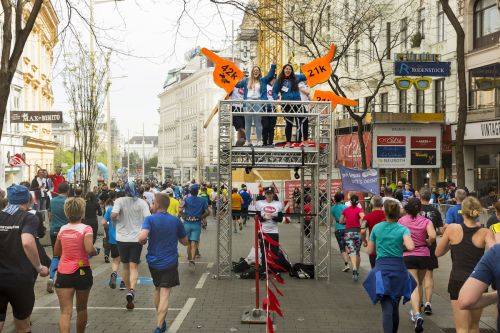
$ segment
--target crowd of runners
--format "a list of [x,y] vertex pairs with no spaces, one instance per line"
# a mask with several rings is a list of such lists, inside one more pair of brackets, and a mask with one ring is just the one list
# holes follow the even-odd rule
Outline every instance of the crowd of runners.
[[[47,255],[40,243],[46,232],[29,183],[10,186],[0,203],[4,204],[0,217],[0,332],[6,319],[7,305],[11,304],[15,325],[18,332],[31,332],[30,316],[35,303],[34,282],[38,276],[48,276],[47,292],[56,292],[60,307],[59,332],[69,332],[73,307],[76,302],[77,332],[84,332],[87,325],[87,305],[93,282],[91,263],[101,250],[96,241],[100,220],[104,230],[103,249],[105,262],[111,264],[109,287],[125,290],[124,308],[134,310],[137,281],[143,246],[147,244],[146,261],[155,287],[153,300],[157,313],[153,333],[166,332],[168,326],[166,319],[170,289],[180,284],[178,271],[179,255],[178,243],[186,247],[186,257],[192,272],[196,267],[202,230],[207,227],[206,219],[217,206],[228,201],[230,195],[234,233],[243,231],[251,204],[262,223],[262,230],[270,237],[270,241],[261,241],[261,255],[265,246],[278,256],[280,249],[275,245],[279,240],[278,224],[290,220],[283,217],[286,211],[305,212],[304,225],[312,223],[311,213],[315,204],[306,192],[301,203],[300,190],[294,191],[286,204],[279,199],[274,186],[259,188],[258,195],[252,195],[244,184],[229,191],[224,186],[214,187],[209,184],[192,182],[188,185],[129,182],[105,186],[82,197],[82,190],[62,181],[48,204],[52,259]],[[482,307],[499,301],[495,293],[485,293],[490,285],[495,289],[498,274],[500,230],[500,202],[492,191],[485,207],[496,210],[485,227],[477,221],[485,209],[478,199],[459,189],[453,193],[454,205],[450,207],[444,217],[432,202],[432,190],[426,187],[416,191],[405,185],[400,191],[385,187],[380,195],[372,196],[367,205],[356,193],[344,193],[340,188],[332,199],[331,213],[335,227],[334,232],[344,263],[343,272],[351,271],[354,283],[360,279],[361,250],[366,247],[372,269],[364,280],[363,285],[373,303],[381,302],[384,332],[397,332],[399,321],[399,302],[411,302],[410,318],[415,324],[415,332],[423,332],[424,315],[432,315],[433,271],[439,267],[437,258],[451,251],[452,267],[448,286],[457,332],[478,332]],[[317,205],[327,205],[324,194]]]

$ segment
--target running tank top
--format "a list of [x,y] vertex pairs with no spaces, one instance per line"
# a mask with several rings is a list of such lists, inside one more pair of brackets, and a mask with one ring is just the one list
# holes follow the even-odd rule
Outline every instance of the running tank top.
[[478,227],[470,228],[461,223],[463,234],[463,240],[458,244],[454,245],[450,245],[451,256],[452,260],[452,269],[450,275],[450,280],[464,281],[468,278],[483,255],[485,249],[476,247],[472,240],[474,234],[482,228]]

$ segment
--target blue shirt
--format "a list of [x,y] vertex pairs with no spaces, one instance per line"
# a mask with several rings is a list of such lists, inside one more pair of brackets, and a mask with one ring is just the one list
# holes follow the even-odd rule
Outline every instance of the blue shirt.
[[250,195],[247,191],[241,190],[240,189],[239,193],[243,200],[243,204],[240,206],[243,208],[248,208],[249,204],[251,203],[252,199]]
[[403,198],[403,200],[407,202],[410,198],[410,197],[414,196],[414,193],[411,191],[407,191],[403,190],[402,192]]
[[[489,286],[495,281],[498,287],[500,280],[500,244],[496,244],[490,249],[485,253],[469,277],[479,280]],[[497,314],[497,331],[500,332],[500,320]],[[500,288],[497,288],[497,294],[500,298]],[[496,305],[500,310],[500,303]]]
[[453,223],[462,224],[464,221],[461,210],[461,203],[456,205],[449,208],[446,214],[445,223],[449,224]]
[[50,205],[51,218],[50,223],[50,234],[57,234],[62,226],[68,223],[68,220],[64,212],[64,205],[66,198],[66,196],[59,195],[51,200]]
[[178,240],[186,237],[186,232],[182,223],[178,218],[166,213],[162,212],[160,213],[156,213],[145,218],[142,229],[149,230],[148,249],[146,257],[149,266],[155,269],[165,269],[178,263]]
[[181,197],[181,193],[182,191],[181,187],[177,186],[173,186],[174,197],[177,199]]
[[108,227],[108,243],[111,244],[117,244],[116,241],[116,227],[112,221],[111,216],[112,208],[114,207],[110,206],[107,206],[103,217],[107,223]]
[[345,224],[340,224],[340,217],[345,208],[347,208],[348,207],[344,204],[336,204],[331,207],[331,215],[335,218],[336,224],[336,230],[341,230],[345,229]]
[[184,200],[184,208],[183,215],[185,215],[189,217],[193,217],[198,219],[198,221],[201,221],[201,217],[203,214],[208,208],[208,201],[203,198],[191,195]]

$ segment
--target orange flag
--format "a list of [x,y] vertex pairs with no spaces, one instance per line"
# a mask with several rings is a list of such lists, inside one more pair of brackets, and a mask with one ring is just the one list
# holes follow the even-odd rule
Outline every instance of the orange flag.
[[317,90],[314,92],[313,99],[315,101],[331,101],[332,105],[332,111],[334,111],[338,103],[339,104],[347,106],[356,107],[358,104],[358,102],[339,96],[334,93],[330,91],[325,91]]
[[306,76],[308,85],[311,87],[324,82],[328,80],[332,72],[330,64],[333,58],[335,51],[335,46],[332,42],[329,53],[325,57],[318,58],[307,64],[301,66],[301,71]]
[[214,81],[217,85],[225,90],[228,94],[231,93],[237,83],[244,78],[244,73],[233,63],[220,57],[211,51],[205,48],[202,48],[201,51],[205,56],[215,64],[215,68],[213,74]]

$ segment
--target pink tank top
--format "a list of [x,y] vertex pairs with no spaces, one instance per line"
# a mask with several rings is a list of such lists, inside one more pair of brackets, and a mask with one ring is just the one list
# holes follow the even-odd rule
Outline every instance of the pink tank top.
[[61,274],[72,274],[82,267],[90,267],[88,256],[85,250],[84,241],[84,237],[89,234],[92,235],[93,231],[91,227],[82,223],[74,224],[68,223],[61,228],[57,236],[61,243],[62,247],[62,255],[59,263],[58,270]]

